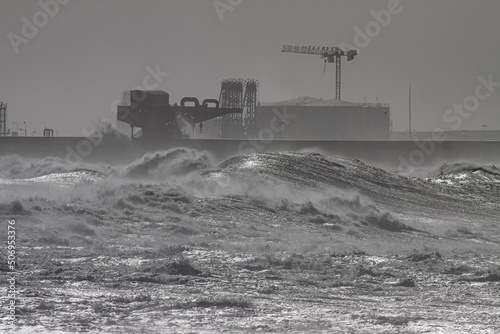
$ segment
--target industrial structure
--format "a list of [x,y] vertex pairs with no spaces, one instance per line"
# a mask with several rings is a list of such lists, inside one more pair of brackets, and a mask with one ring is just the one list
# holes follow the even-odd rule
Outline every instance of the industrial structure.
[[258,128],[267,130],[268,134],[262,133],[261,137],[269,136],[271,129],[273,139],[284,140],[389,140],[391,129],[390,105],[379,103],[355,103],[336,99],[324,100],[305,96],[295,99],[272,103],[261,103],[257,109]]
[[220,101],[221,107],[228,108],[239,108],[245,111],[241,114],[233,113],[232,116],[219,118],[217,122],[220,126],[220,138],[244,138],[255,135],[257,131],[256,108],[258,99],[257,95],[259,83],[256,79],[228,79],[221,81]]
[[2,102],[0,102],[0,136],[6,136],[10,134],[10,131],[7,130],[7,104],[5,104]]
[[44,137],[54,137],[54,131],[53,129],[45,128],[44,127],[43,136]]
[[[200,138],[211,139],[240,139],[305,140],[389,140],[392,126],[390,111],[390,105],[378,103],[354,103],[336,99],[326,100],[308,97],[303,97],[279,102],[269,103],[257,102],[258,91],[258,84],[257,80],[229,79],[221,82],[221,104],[228,106],[239,106],[246,111],[243,115],[234,115],[207,121],[204,127],[204,132]],[[251,96],[251,103],[247,102]],[[248,83],[253,83],[250,87]]]
[[[392,127],[390,106],[386,104],[353,103],[341,100],[341,88],[342,58],[346,57],[351,62],[357,55],[357,50],[345,50],[335,47],[318,47],[310,46],[304,47],[283,45],[282,52],[286,52],[319,55],[328,63],[336,63],[336,90],[335,99],[327,100],[305,97],[274,103],[259,103],[258,98],[259,82],[255,79],[222,79],[219,100],[206,100],[201,103],[195,98],[184,98],[179,105],[170,105],[168,93],[161,91],[130,91],[130,106],[118,106],[118,120],[130,125],[132,138],[158,139],[167,138],[226,139],[307,140],[389,140]],[[196,125],[200,127],[199,132],[194,130]]]
[[336,63],[336,94],[335,96],[336,100],[341,100],[341,89],[342,57],[346,57],[348,62],[353,60],[357,54],[357,50],[343,50],[337,47],[328,47],[306,46],[297,46],[283,45],[282,52],[305,54],[320,55],[325,61],[325,67],[327,63]]
[[[199,100],[193,97],[186,97],[181,100],[180,105],[175,104],[170,106],[169,94],[163,91],[145,91],[135,90],[130,92],[130,106],[117,106],[117,117],[119,121],[130,125],[132,139],[140,137],[146,140],[152,140],[188,138],[188,128],[192,128],[194,133],[195,126],[200,125],[200,132],[203,132],[203,122],[222,116],[234,114],[241,114],[243,110],[237,107],[219,107],[219,101],[215,99],[207,99],[200,103]],[[138,132],[135,132],[135,128],[139,128]]]

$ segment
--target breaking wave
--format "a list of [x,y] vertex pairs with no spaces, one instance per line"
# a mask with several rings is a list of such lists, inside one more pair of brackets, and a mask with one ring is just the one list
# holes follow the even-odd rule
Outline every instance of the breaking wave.
[[105,174],[110,172],[110,166],[91,164],[76,164],[63,159],[50,157],[42,159],[30,159],[14,155],[10,156],[0,157],[0,178],[7,179],[26,179],[39,177],[59,173],[68,173],[80,171],[90,171]]
[[173,176],[186,175],[193,172],[207,169],[213,166],[213,160],[207,152],[202,152],[190,149],[177,148],[164,152],[158,152],[153,154],[149,154],[125,167],[120,172],[123,176],[131,178],[143,178],[150,179],[152,178],[160,180]]
[[500,168],[493,166],[481,166],[476,164],[461,162],[463,163],[454,163],[452,164],[448,163],[444,164],[436,170],[429,173],[429,177],[432,178],[446,176],[450,174],[465,173],[470,173],[481,172],[489,174],[496,177],[500,178]]
[[[172,200],[169,195],[173,190],[186,204],[178,209],[179,213],[189,215],[195,208],[197,199],[215,203],[222,201],[228,202],[226,211],[220,213],[221,219],[225,215],[245,215],[249,209],[264,212],[273,212],[283,217],[291,213],[301,216],[306,221],[327,226],[368,226],[395,232],[421,230],[422,225],[414,225],[414,217],[420,216],[445,218],[453,214],[456,219],[466,220],[471,219],[495,219],[498,214],[498,192],[500,185],[500,170],[496,167],[484,167],[467,164],[444,165],[433,173],[433,178],[425,179],[404,177],[367,165],[360,161],[336,157],[329,157],[314,153],[298,153],[294,152],[255,154],[233,157],[217,165],[209,153],[190,149],[178,148],[149,154],[127,165],[87,165],[77,164],[54,158],[31,160],[15,156],[0,158],[0,166],[3,173],[0,186],[10,194],[0,196],[0,201],[12,198],[12,192],[22,200],[34,196],[46,196],[46,189],[55,187],[70,188],[58,193],[54,200],[60,201],[65,198],[86,198],[90,211],[93,203],[103,202],[99,195],[107,192],[106,202],[110,207],[125,210],[141,210],[148,213],[152,208],[165,207],[164,201]],[[443,178],[465,172],[475,173],[476,179],[470,178],[467,188],[458,182],[453,190],[447,182],[442,182]],[[469,212],[463,209],[469,201],[484,202],[486,206]],[[481,191],[471,195],[470,183],[488,187],[487,191]],[[477,178],[478,172],[490,175],[493,179]],[[148,195],[144,189],[150,189],[159,196]],[[16,191],[16,187],[23,187],[24,191]]]
[[[438,328],[454,333],[458,313],[473,332],[496,327],[498,303],[493,290],[499,280],[500,210],[500,182],[497,168],[464,164],[446,165],[423,177],[405,177],[354,160],[311,153],[285,152],[236,156],[217,164],[208,152],[179,148],[148,154],[126,165],[79,164],[51,158],[30,160],[15,156],[0,158],[0,220],[15,219],[20,265],[15,268],[21,277],[19,294],[23,299],[18,326],[23,332],[72,331],[127,332],[164,332],[166,328],[191,333],[204,326],[220,332],[220,318],[229,330],[302,332],[306,330],[328,331],[342,323],[349,324],[345,329],[352,332],[364,326],[370,331],[428,332]],[[324,314],[341,314],[325,324]],[[9,272],[6,260],[0,269],[6,276]],[[7,227],[0,234],[7,241]]]

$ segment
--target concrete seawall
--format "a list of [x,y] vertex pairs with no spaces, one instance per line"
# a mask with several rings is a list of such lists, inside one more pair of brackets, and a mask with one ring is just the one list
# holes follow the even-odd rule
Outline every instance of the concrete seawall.
[[273,141],[266,144],[242,140],[173,140],[160,143],[150,143],[132,142],[123,138],[107,138],[101,142],[79,137],[59,137],[53,138],[31,137],[0,137],[0,156],[16,154],[24,157],[33,158],[56,157],[76,162],[126,163],[141,157],[147,153],[178,147],[182,147],[210,151],[218,161],[231,156],[256,152],[295,151],[313,151],[328,155],[338,155],[350,158],[354,158],[379,167],[394,168],[407,164],[416,167],[434,167],[446,162],[465,161],[483,164],[500,164],[500,142],[496,141],[442,142],[444,143],[397,141]]

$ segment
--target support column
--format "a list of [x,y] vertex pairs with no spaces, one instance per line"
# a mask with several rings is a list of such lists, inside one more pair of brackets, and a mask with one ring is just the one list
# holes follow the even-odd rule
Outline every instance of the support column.
[[336,100],[341,100],[341,57],[342,56],[338,55],[336,57]]

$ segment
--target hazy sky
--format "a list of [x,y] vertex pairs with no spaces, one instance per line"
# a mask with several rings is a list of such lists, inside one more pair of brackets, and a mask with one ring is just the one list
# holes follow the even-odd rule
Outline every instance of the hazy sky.
[[[57,129],[60,135],[79,135],[100,118],[115,119],[110,105],[125,91],[141,85],[148,72],[147,67],[170,73],[157,88],[170,92],[172,104],[185,96],[203,98],[219,98],[220,80],[234,77],[255,78],[260,81],[260,100],[266,102],[283,100],[305,95],[327,99],[334,97],[334,66],[329,66],[323,76],[323,61],[317,56],[280,53],[282,44],[330,46],[338,46],[342,42],[355,45],[356,28],[365,31],[366,24],[375,20],[370,11],[386,10],[391,0],[217,0],[223,3],[237,5],[222,14],[223,21],[214,7],[214,0],[73,0],[59,8],[59,12],[45,24],[39,1],[0,0],[0,100],[9,104],[9,126],[15,130],[14,122],[28,122],[28,132],[36,131],[39,135],[45,127]],[[414,128],[420,131],[449,126],[443,119],[444,112],[474,94],[479,82],[478,77],[492,74],[494,81],[500,82],[500,0],[401,0],[400,13],[392,16],[391,22],[378,32],[373,30],[371,41],[362,47],[356,60],[343,66],[343,99],[356,102],[364,101],[390,103],[395,131],[408,129],[408,86],[411,81],[414,94]],[[500,86],[491,97],[480,103],[479,109],[463,122],[461,129],[481,129],[481,125],[488,124],[488,129],[500,129]],[[36,19],[40,27],[37,33],[24,29],[28,36],[15,52],[8,34],[13,33],[23,38],[23,25]]]

